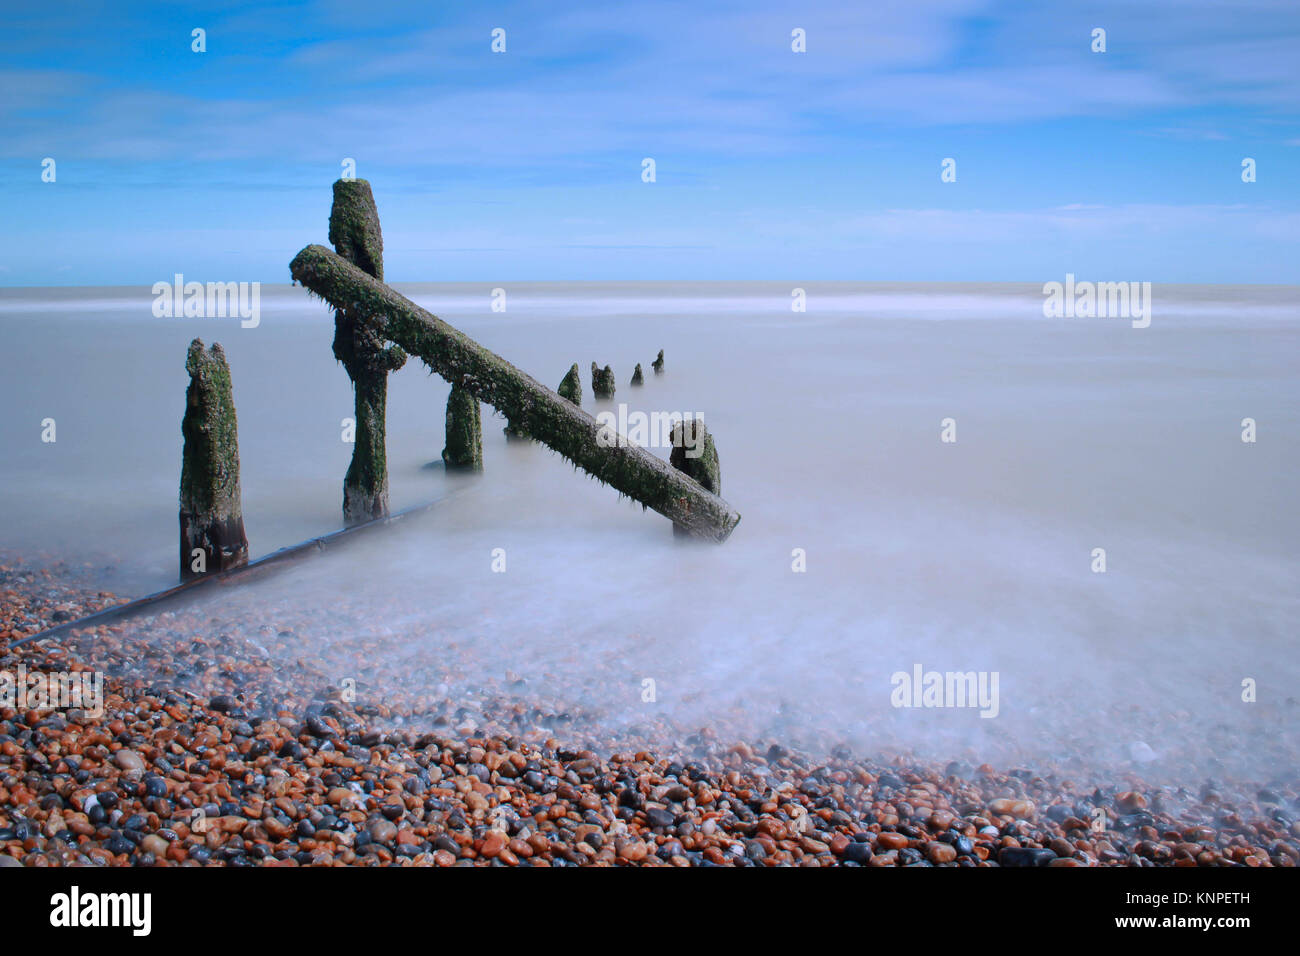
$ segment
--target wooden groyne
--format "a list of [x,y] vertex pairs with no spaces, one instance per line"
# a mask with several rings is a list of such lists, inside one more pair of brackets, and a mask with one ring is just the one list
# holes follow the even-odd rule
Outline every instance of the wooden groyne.
[[421,360],[444,379],[501,412],[511,424],[556,451],[598,480],[670,519],[676,527],[696,536],[724,542],[741,518],[728,503],[679,470],[637,445],[598,442],[601,425],[589,414],[434,315],[322,245],[308,245],[295,257],[290,266],[292,278],[335,308],[368,317],[387,339]]

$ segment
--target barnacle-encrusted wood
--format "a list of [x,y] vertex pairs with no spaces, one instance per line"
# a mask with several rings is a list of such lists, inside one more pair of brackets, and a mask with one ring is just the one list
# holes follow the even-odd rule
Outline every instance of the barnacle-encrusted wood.
[[726,502],[640,446],[597,442],[602,427],[593,417],[470,338],[322,246],[311,245],[303,249],[290,264],[292,278],[336,308],[368,317],[382,327],[384,336],[423,360],[431,369],[505,415],[507,419],[596,478],[698,535],[720,541],[726,540],[741,516]]
[[[350,465],[345,477],[343,510],[345,523],[349,525],[386,516],[389,510],[388,479],[386,465],[386,397],[388,372],[400,369],[407,359],[401,347],[388,347],[377,324],[365,316],[341,308],[336,312],[333,351],[353,382],[355,398],[355,441]],[[333,184],[334,198],[329,225],[329,239],[339,254],[379,281],[383,280],[383,243],[377,209],[369,183],[364,179],[339,180]]]
[[[185,580],[248,564],[248,544],[242,519],[237,426],[229,366],[221,346],[215,343],[208,350],[197,337],[188,348],[186,367],[190,377],[182,426],[184,441],[179,500],[180,545],[180,577]],[[195,550],[203,552],[201,563],[196,559]]]

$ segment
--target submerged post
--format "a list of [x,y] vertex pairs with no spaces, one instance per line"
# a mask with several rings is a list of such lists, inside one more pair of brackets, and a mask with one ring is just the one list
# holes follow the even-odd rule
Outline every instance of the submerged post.
[[[341,307],[336,312],[333,351],[353,382],[356,429],[352,460],[345,477],[343,510],[345,524],[349,525],[386,516],[389,510],[386,459],[386,400],[388,372],[402,368],[407,356],[400,347],[388,347],[380,332],[380,326],[364,314]],[[364,179],[339,180],[333,184],[334,199],[329,222],[329,238],[338,254],[374,278],[383,280],[383,243],[377,209],[369,183]]]
[[616,389],[613,370],[610,365],[606,365],[603,370],[598,368],[595,362],[592,362],[592,384],[593,396],[598,399],[613,399]]
[[601,481],[668,518],[694,534],[720,541],[727,539],[741,516],[726,502],[640,446],[600,440],[603,427],[593,417],[443,321],[322,246],[312,244],[301,251],[290,265],[292,277],[331,305],[350,309],[376,323],[385,337],[423,360],[434,372],[505,414],[506,418]]
[[453,386],[448,398],[445,421],[445,446],[441,456],[447,469],[481,470],[483,465],[482,450],[481,419],[479,400],[464,388]]
[[190,378],[182,427],[184,441],[179,500],[180,545],[180,576],[183,581],[248,564],[248,544],[242,519],[237,426],[229,367],[221,345],[214,343],[210,350],[196,337],[189,347],[186,363]]
[[661,348],[658,352],[657,357],[652,363],[652,367],[656,375],[663,374],[664,368],[664,352]]
[[576,406],[582,406],[582,389],[578,366],[575,362],[559,385],[557,392],[560,396],[571,402]]
[[631,386],[642,386],[644,383],[642,368],[639,362],[635,367],[631,382],[630,381]]

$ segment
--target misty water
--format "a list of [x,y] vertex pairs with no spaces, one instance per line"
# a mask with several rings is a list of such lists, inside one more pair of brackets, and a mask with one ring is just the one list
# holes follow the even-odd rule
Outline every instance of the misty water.
[[[408,680],[448,683],[438,661],[454,653],[462,686],[519,679],[594,716],[587,733],[613,735],[648,720],[827,749],[842,743],[864,751],[1124,769],[1190,782],[1223,772],[1267,779],[1297,755],[1299,511],[1292,500],[1300,453],[1300,302],[1296,288],[1157,286],[1150,328],[1118,318],[1044,319],[1040,286],[809,284],[807,313],[791,312],[789,283],[511,284],[504,314],[490,311],[490,285],[406,285],[398,288],[552,388],[577,361],[588,408],[699,413],[717,439],[725,497],[744,517],[722,547],[675,542],[667,521],[597,484],[540,444],[505,442],[503,420],[484,407],[485,472],[475,478],[445,474],[440,463],[447,385],[414,360],[390,379],[388,449],[393,510],[447,497],[432,513],[212,600],[213,613],[260,623],[310,614],[324,658],[360,643]],[[341,420],[352,415],[351,385],[331,354],[332,314],[299,288],[263,287],[259,327],[243,329],[237,319],[153,319],[148,289],[0,289],[0,548],[91,564],[102,586],[134,597],[175,583],[185,348],[192,337],[220,341],[230,358],[239,423],[244,515],[253,557],[337,529],[350,446],[341,440]],[[893,707],[891,674],[914,669],[997,673],[998,710]],[[593,360],[616,370],[616,401],[593,406],[588,371]],[[664,348],[667,374],[652,376],[648,363]],[[635,362],[647,370],[644,388],[628,387]],[[56,419],[57,442],[41,442],[45,418]],[[941,421],[955,420],[956,442],[941,442]],[[1244,418],[1257,422],[1257,442],[1242,442]],[[1244,679],[1257,681],[1257,702],[1242,701]],[[505,549],[506,572],[493,572],[493,549]],[[1093,572],[1095,548],[1105,548],[1106,573]],[[791,569],[800,548],[807,571]]]

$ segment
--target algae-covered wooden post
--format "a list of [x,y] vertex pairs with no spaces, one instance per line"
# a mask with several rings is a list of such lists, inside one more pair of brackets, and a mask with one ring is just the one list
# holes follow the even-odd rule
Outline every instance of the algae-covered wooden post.
[[616,389],[614,375],[611,366],[606,365],[603,370],[598,368],[595,362],[592,362],[592,384],[593,396],[598,399],[613,399]]
[[[381,325],[366,315],[343,307],[336,311],[333,351],[353,382],[356,427],[352,459],[344,481],[343,521],[349,525],[386,516],[389,510],[386,459],[386,411],[387,375],[403,366],[407,354],[399,347],[389,347],[382,338]],[[334,199],[329,222],[329,238],[339,255],[378,280],[383,280],[383,243],[377,209],[369,183],[364,179],[339,180],[333,184]]]
[[582,406],[582,389],[578,365],[574,363],[558,387],[557,393],[577,406]]
[[519,427],[601,481],[688,529],[691,533],[719,541],[727,539],[741,517],[727,502],[640,446],[600,440],[603,427],[593,417],[498,356],[321,245],[309,245],[290,263],[292,278],[330,304],[374,319],[386,338],[423,360],[432,370],[494,408]]
[[644,383],[643,372],[640,364],[638,363],[635,367],[633,375],[630,384],[632,386],[642,386]]
[[657,358],[652,363],[652,367],[656,375],[663,374],[664,368],[664,352],[661,348],[658,352]]
[[479,400],[463,387],[453,386],[448,398],[445,421],[445,445],[442,455],[445,466],[450,469],[481,470],[483,465],[482,450],[481,418]]
[[183,581],[248,564],[248,544],[242,518],[237,425],[229,366],[221,346],[215,343],[208,350],[197,337],[189,347],[186,364],[190,377],[182,426],[184,441],[179,500],[180,545],[180,576]]
[[[671,434],[670,464],[691,478],[713,494],[720,495],[721,491],[720,465],[714,441],[701,419],[691,419],[676,424]],[[690,530],[684,526],[674,522],[674,535],[690,535]]]

